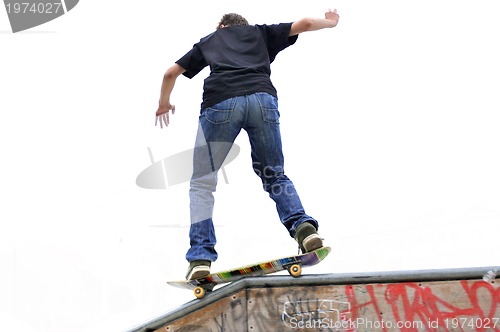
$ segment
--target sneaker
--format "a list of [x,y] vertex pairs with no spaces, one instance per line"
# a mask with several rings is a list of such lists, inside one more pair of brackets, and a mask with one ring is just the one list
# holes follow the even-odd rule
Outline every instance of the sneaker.
[[306,253],[317,249],[323,247],[323,239],[319,235],[316,228],[312,224],[308,222],[304,222],[298,226],[295,237],[295,240],[298,242],[300,250],[304,253]]
[[211,262],[206,260],[197,260],[190,262],[190,263],[186,277],[186,280],[191,280],[201,278],[209,275],[210,274],[210,270]]

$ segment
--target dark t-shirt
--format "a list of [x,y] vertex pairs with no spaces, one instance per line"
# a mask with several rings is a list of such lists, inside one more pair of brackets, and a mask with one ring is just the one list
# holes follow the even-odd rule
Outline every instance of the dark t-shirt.
[[237,25],[219,29],[213,33],[203,38],[186,54],[176,62],[187,71],[183,74],[191,79],[209,64],[211,71],[209,77],[205,79],[202,108],[211,106],[232,97],[246,95],[258,92],[266,92],[277,97],[277,92],[270,79],[271,70],[270,65],[278,53],[289,46],[294,44],[297,39],[298,35],[289,37],[292,22],[273,25]]

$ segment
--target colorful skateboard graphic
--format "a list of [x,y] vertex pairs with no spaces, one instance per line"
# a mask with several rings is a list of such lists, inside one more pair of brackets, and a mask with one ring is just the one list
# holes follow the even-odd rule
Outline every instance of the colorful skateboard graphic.
[[180,281],[168,281],[167,284],[180,288],[194,290],[196,298],[201,298],[205,295],[206,291],[211,291],[216,285],[235,281],[247,277],[260,276],[285,270],[287,270],[292,276],[297,277],[301,275],[302,267],[309,267],[317,264],[327,256],[332,249],[329,247],[323,247],[308,253],[294,256],[287,257],[245,266],[234,269],[211,274],[205,277],[188,281],[184,280]]

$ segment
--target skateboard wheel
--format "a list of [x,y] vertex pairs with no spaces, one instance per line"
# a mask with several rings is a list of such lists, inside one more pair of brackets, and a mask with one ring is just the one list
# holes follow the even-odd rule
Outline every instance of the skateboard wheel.
[[291,266],[289,272],[293,277],[297,277],[301,275],[301,270],[302,270],[300,265],[296,264],[295,264]]
[[194,290],[194,294],[196,298],[200,299],[204,297],[206,292],[204,288],[197,286]]

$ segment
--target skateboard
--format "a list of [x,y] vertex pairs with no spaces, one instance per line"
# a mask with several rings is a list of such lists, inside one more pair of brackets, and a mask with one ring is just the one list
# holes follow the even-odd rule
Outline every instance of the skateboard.
[[212,291],[215,286],[220,284],[229,283],[247,277],[260,276],[285,270],[287,270],[292,277],[299,277],[302,271],[302,267],[309,267],[317,264],[327,256],[332,249],[329,247],[323,247],[307,253],[258,263],[216,273],[200,278],[191,280],[169,281],[166,283],[175,287],[193,290],[196,298],[200,299],[204,297],[207,291]]

